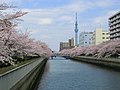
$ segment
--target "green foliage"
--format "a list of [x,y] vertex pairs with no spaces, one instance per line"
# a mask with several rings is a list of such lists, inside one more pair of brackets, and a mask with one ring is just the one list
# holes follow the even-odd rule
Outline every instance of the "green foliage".
[[26,60],[19,62],[16,63],[18,64],[15,64],[15,66],[10,65],[12,66],[8,66],[0,68],[0,74],[2,74],[15,68],[25,64],[29,63],[33,61],[33,59],[29,59],[31,60]]

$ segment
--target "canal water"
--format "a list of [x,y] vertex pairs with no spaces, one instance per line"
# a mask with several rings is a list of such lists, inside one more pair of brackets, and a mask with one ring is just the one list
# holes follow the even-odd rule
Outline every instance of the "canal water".
[[68,59],[60,58],[62,57],[57,57],[52,60],[48,60],[45,70],[45,71],[38,87],[38,90],[120,90],[120,72],[119,72],[112,70],[100,67],[95,65],[79,62],[73,61]]

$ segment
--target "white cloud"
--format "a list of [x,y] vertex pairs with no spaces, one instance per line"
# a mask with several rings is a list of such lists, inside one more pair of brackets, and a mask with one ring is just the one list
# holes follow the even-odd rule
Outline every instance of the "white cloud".
[[38,24],[43,25],[49,25],[53,23],[52,19],[50,18],[39,18],[39,20]]
[[[24,9],[24,11],[26,11],[30,12],[29,14],[25,16],[24,20],[27,21],[29,22],[27,23],[31,23],[43,25],[47,25],[54,24],[54,23],[61,25],[60,23],[65,23],[66,21],[70,22],[74,22],[72,20],[74,19],[73,15],[75,12],[79,12],[79,14],[86,11],[87,10],[92,9],[90,8],[101,7],[107,7],[113,5],[116,0],[115,1],[111,1],[111,2],[108,0],[93,0],[94,2],[94,3],[90,1],[85,2],[84,0],[79,0],[81,1],[77,0],[79,1],[70,1],[72,2],[64,6],[54,8],[50,9],[52,8],[44,9],[41,8],[37,9]],[[102,18],[98,18],[100,19],[96,19],[96,21],[97,23],[102,21]],[[55,23],[57,22],[59,22],[59,23]]]
[[70,16],[61,16],[60,18],[59,16],[59,20],[64,21],[70,21],[74,18]]
[[1,3],[6,3],[12,5],[10,4],[15,5],[19,6],[22,2],[22,0],[0,0]]
[[37,30],[28,30],[30,33],[30,34],[34,35],[32,34],[36,34],[40,32]]
[[99,24],[100,24],[107,20],[109,18],[106,16],[102,16],[100,17],[96,17],[93,19],[94,23]]
[[113,5],[119,1],[117,0],[111,0],[113,1],[107,0],[85,0],[87,1],[83,0],[72,0],[71,3],[70,3],[67,5],[61,7],[61,9],[68,11],[75,12],[80,12],[78,13],[82,12],[81,13],[92,8],[103,7],[108,7]]
[[41,36],[44,40],[47,39],[51,39],[52,37],[48,35],[43,35]]
[[98,16],[88,19],[88,22],[85,22],[80,24],[82,30],[83,28],[83,31],[87,31],[88,28],[89,30],[88,31],[92,30],[93,32],[95,29],[96,28],[103,28],[104,30],[108,30],[109,25],[108,27],[108,21],[109,17],[113,15],[119,11],[120,10],[111,10],[106,12],[102,15]]
[[45,9],[24,9],[22,10],[28,12],[28,14],[23,17],[23,20],[25,20],[25,22],[33,24],[45,25],[49,25],[54,23],[54,17],[56,14],[54,16],[54,11],[53,10]]
[[97,24],[104,23],[108,22],[109,17],[113,15],[120,10],[112,10],[107,12],[106,13],[106,14],[102,16],[95,17],[93,20],[93,22]]
[[98,0],[100,1],[95,0],[98,2],[94,2],[95,6],[102,7],[108,7],[112,5],[113,5],[119,1],[117,0],[110,0],[112,1],[108,0]]
[[[23,9],[23,11],[28,11],[29,13],[23,17],[24,23],[24,27],[29,29],[30,27],[30,30],[35,38],[38,39],[42,40],[49,43],[53,49],[53,47],[52,46],[57,44],[61,41],[64,41],[74,36],[74,29],[75,13],[78,12],[78,21],[79,31],[88,31],[92,30],[96,27],[100,26],[101,22],[103,27],[107,24],[107,20],[109,16],[110,16],[117,11],[109,11],[104,13],[104,15],[100,16],[93,17],[87,18],[85,18],[81,17],[82,13],[86,12],[94,8],[101,7],[108,7],[112,5],[113,5],[116,0],[108,1],[110,0],[92,0],[95,2],[91,2],[91,0],[86,1],[84,0],[74,0],[70,2],[70,3],[63,6],[58,7],[54,8],[48,8],[28,9]],[[55,48],[58,47],[57,45]],[[56,43],[53,43],[54,41]],[[50,43],[51,41],[52,43]]]

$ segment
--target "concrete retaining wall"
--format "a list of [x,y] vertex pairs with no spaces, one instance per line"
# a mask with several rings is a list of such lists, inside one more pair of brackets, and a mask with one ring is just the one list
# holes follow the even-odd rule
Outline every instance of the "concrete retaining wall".
[[100,58],[90,57],[79,56],[77,57],[72,57],[71,59],[84,62],[95,64],[104,66],[111,67],[117,69],[119,69],[120,71],[120,59],[115,59],[111,58],[113,59],[109,58],[102,58],[98,59]]
[[42,74],[43,71],[46,63],[47,59],[41,58],[39,60],[39,57],[36,61],[35,59],[34,61],[27,64],[14,69],[4,74],[0,75],[0,90],[35,90],[36,86],[38,82],[38,80]]

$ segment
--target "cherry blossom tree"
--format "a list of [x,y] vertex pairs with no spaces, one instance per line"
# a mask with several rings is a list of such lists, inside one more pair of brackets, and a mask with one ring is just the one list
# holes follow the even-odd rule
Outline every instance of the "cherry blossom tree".
[[87,47],[76,47],[72,49],[66,49],[61,51],[60,54],[63,55],[68,55],[72,57],[77,56],[90,56],[99,58],[110,57],[118,57],[120,54],[120,40],[115,40],[113,41],[107,41],[102,43],[98,45],[95,45]]
[[11,14],[8,14],[5,12],[2,11],[5,10],[9,8],[14,8],[14,7],[6,5],[7,4],[0,4],[0,11],[1,9],[0,14],[0,55],[1,61],[2,63],[7,62],[9,62],[5,64],[14,64],[13,61],[13,59],[11,57],[13,53],[12,51],[11,53],[11,49],[9,44],[8,43],[10,40],[11,34],[14,29],[15,31],[15,28],[17,25],[16,21],[18,20],[16,19],[26,14],[25,12],[18,12],[20,13],[16,12],[15,13],[10,15]]
[[12,13],[7,13],[2,11],[10,8],[16,8],[12,6],[8,6],[7,4],[0,4],[0,12],[1,10],[0,15],[0,67],[8,65],[14,65],[14,62],[18,60],[18,58],[23,59],[27,57],[42,57],[46,58],[50,57],[52,53],[51,52],[51,51],[45,43],[38,41],[35,40],[30,38],[29,36],[29,32],[25,31],[27,32],[24,33],[17,31],[16,27],[18,26],[18,20],[21,20],[20,17],[28,13],[26,12],[19,11]]
[[96,56],[100,58],[105,57],[118,57],[120,53],[120,40],[115,40],[113,41],[112,41],[108,43],[98,50],[98,55]]

